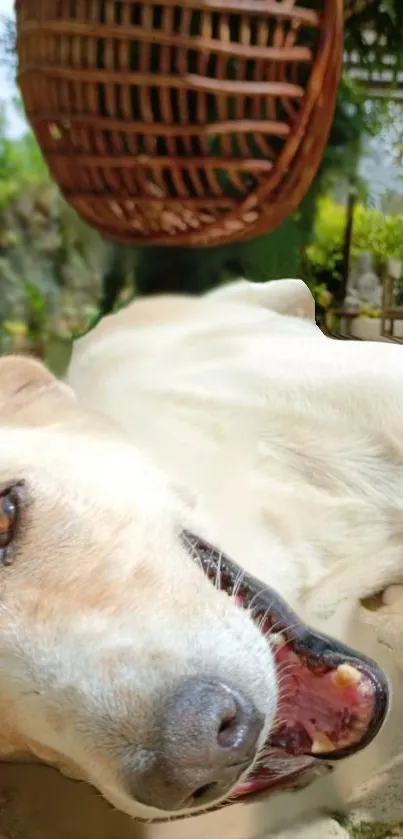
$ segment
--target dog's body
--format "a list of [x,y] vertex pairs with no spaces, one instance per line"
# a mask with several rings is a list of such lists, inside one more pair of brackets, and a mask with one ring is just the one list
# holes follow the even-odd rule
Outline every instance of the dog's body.
[[[403,355],[397,345],[332,342],[315,327],[311,297],[302,284],[273,284],[258,288],[242,283],[200,299],[171,298],[142,301],[109,318],[76,345],[67,379],[79,402],[35,367],[29,374],[11,359],[0,374],[4,485],[27,474],[40,500],[32,503],[30,532],[13,580],[3,582],[0,659],[5,682],[0,699],[5,723],[0,746],[4,758],[29,752],[91,781],[118,807],[136,817],[155,818],[160,810],[129,799],[117,773],[115,737],[133,738],[129,714],[134,712],[143,754],[131,756],[137,772],[140,758],[146,760],[151,712],[162,683],[201,667],[226,673],[229,681],[253,685],[254,697],[270,727],[275,699],[272,661],[267,646],[249,620],[218,594],[174,541],[177,522],[193,528],[282,595],[307,620],[383,661],[387,655],[361,621],[359,601],[403,579]],[[372,747],[334,782],[324,781],[297,796],[301,804],[270,803],[242,809],[244,823],[237,816],[234,836],[249,837],[276,823],[284,807],[289,817],[327,803],[322,797],[334,786],[341,793],[378,763],[387,760],[395,729],[393,719]],[[226,839],[224,812],[155,831],[189,838],[211,830]],[[45,713],[38,699],[25,696],[28,678],[37,696],[47,690],[50,697]],[[65,662],[52,658],[52,645],[62,632]],[[134,678],[129,666],[133,647],[145,670]],[[34,542],[44,561],[30,569],[27,553]],[[113,545],[116,556],[112,565],[108,553]]]
[[83,405],[93,407],[112,418],[171,478],[202,500],[208,537],[251,572],[262,576],[299,609],[305,606],[311,621],[316,615],[328,618],[346,597],[360,599],[399,579],[403,526],[403,445],[401,427],[403,412],[403,360],[400,348],[389,344],[331,341],[311,321],[281,316],[254,302],[237,300],[233,289],[203,299],[143,300],[114,318],[107,318],[99,331],[84,338],[76,346],[68,379]]

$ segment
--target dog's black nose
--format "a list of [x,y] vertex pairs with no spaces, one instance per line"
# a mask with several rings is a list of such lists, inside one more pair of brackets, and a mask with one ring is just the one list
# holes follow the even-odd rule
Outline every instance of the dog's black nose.
[[180,764],[183,770],[193,766],[211,769],[226,767],[252,759],[263,723],[263,718],[249,698],[225,683],[199,678],[187,680],[168,702],[164,712],[164,737],[163,748],[164,756],[174,767]]
[[221,682],[203,678],[192,678],[185,682],[166,703],[162,710],[160,734],[155,764],[141,783],[136,797],[145,804],[168,811],[207,805],[227,794],[254,758],[260,733],[264,724],[264,717],[248,697],[233,687]]

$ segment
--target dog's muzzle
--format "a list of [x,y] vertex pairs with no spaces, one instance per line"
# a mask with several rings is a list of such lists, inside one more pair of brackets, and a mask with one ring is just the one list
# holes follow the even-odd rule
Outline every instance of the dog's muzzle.
[[237,605],[248,609],[270,645],[281,677],[277,717],[254,770],[231,794],[231,801],[244,801],[282,789],[306,786],[318,775],[331,770],[334,763],[363,749],[375,738],[385,720],[389,703],[389,690],[386,676],[375,662],[346,646],[309,628],[296,615],[275,592],[251,576],[243,573],[239,567],[221,552],[192,533],[187,532],[182,535],[185,546],[200,562],[207,576],[230,595],[236,598]]

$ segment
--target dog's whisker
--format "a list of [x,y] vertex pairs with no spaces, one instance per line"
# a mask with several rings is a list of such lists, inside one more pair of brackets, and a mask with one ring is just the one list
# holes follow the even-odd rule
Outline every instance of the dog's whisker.
[[189,538],[184,531],[182,534],[183,543],[184,542],[188,552],[192,559],[196,561],[202,571],[204,571],[202,559],[198,550],[196,546]]
[[[255,602],[257,598],[262,597],[264,597],[267,593],[271,593],[271,591],[270,587],[266,586],[258,590],[248,604],[250,608],[253,608]],[[269,610],[272,608],[273,602],[272,600]]]
[[241,588],[243,584],[243,581],[245,576],[245,572],[243,568],[239,568],[235,581],[232,588],[231,596],[235,600],[238,596]]
[[216,570],[215,582],[215,586],[217,590],[221,590],[221,569],[223,557],[223,555],[221,551],[218,556],[218,558]]

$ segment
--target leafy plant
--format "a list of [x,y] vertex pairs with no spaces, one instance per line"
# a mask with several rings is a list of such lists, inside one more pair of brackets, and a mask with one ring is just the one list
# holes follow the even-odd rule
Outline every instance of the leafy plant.
[[385,58],[392,56],[395,58],[394,68],[396,72],[403,67],[403,5],[401,0],[347,0],[346,6],[351,8],[346,22],[345,33],[345,45],[348,53],[356,51],[360,58],[361,63],[374,70],[384,69]]
[[38,145],[32,132],[28,131],[17,139],[9,136],[9,126],[6,103],[0,100],[0,209],[9,203],[12,198],[27,185],[32,185],[51,181]]
[[43,341],[46,337],[50,312],[49,309],[49,301],[33,282],[26,279],[23,283],[26,297],[27,317],[26,319],[28,335],[32,344],[37,344]]
[[[306,248],[304,267],[304,277],[312,283],[324,282],[333,292],[340,281],[340,267],[342,263],[346,211],[344,207],[333,202],[330,197],[319,200],[312,243]],[[388,259],[393,258],[403,262],[403,214],[385,215],[379,211],[365,208],[362,204],[358,204],[355,211],[352,242],[352,262],[363,250],[371,253],[378,271],[382,270]]]

